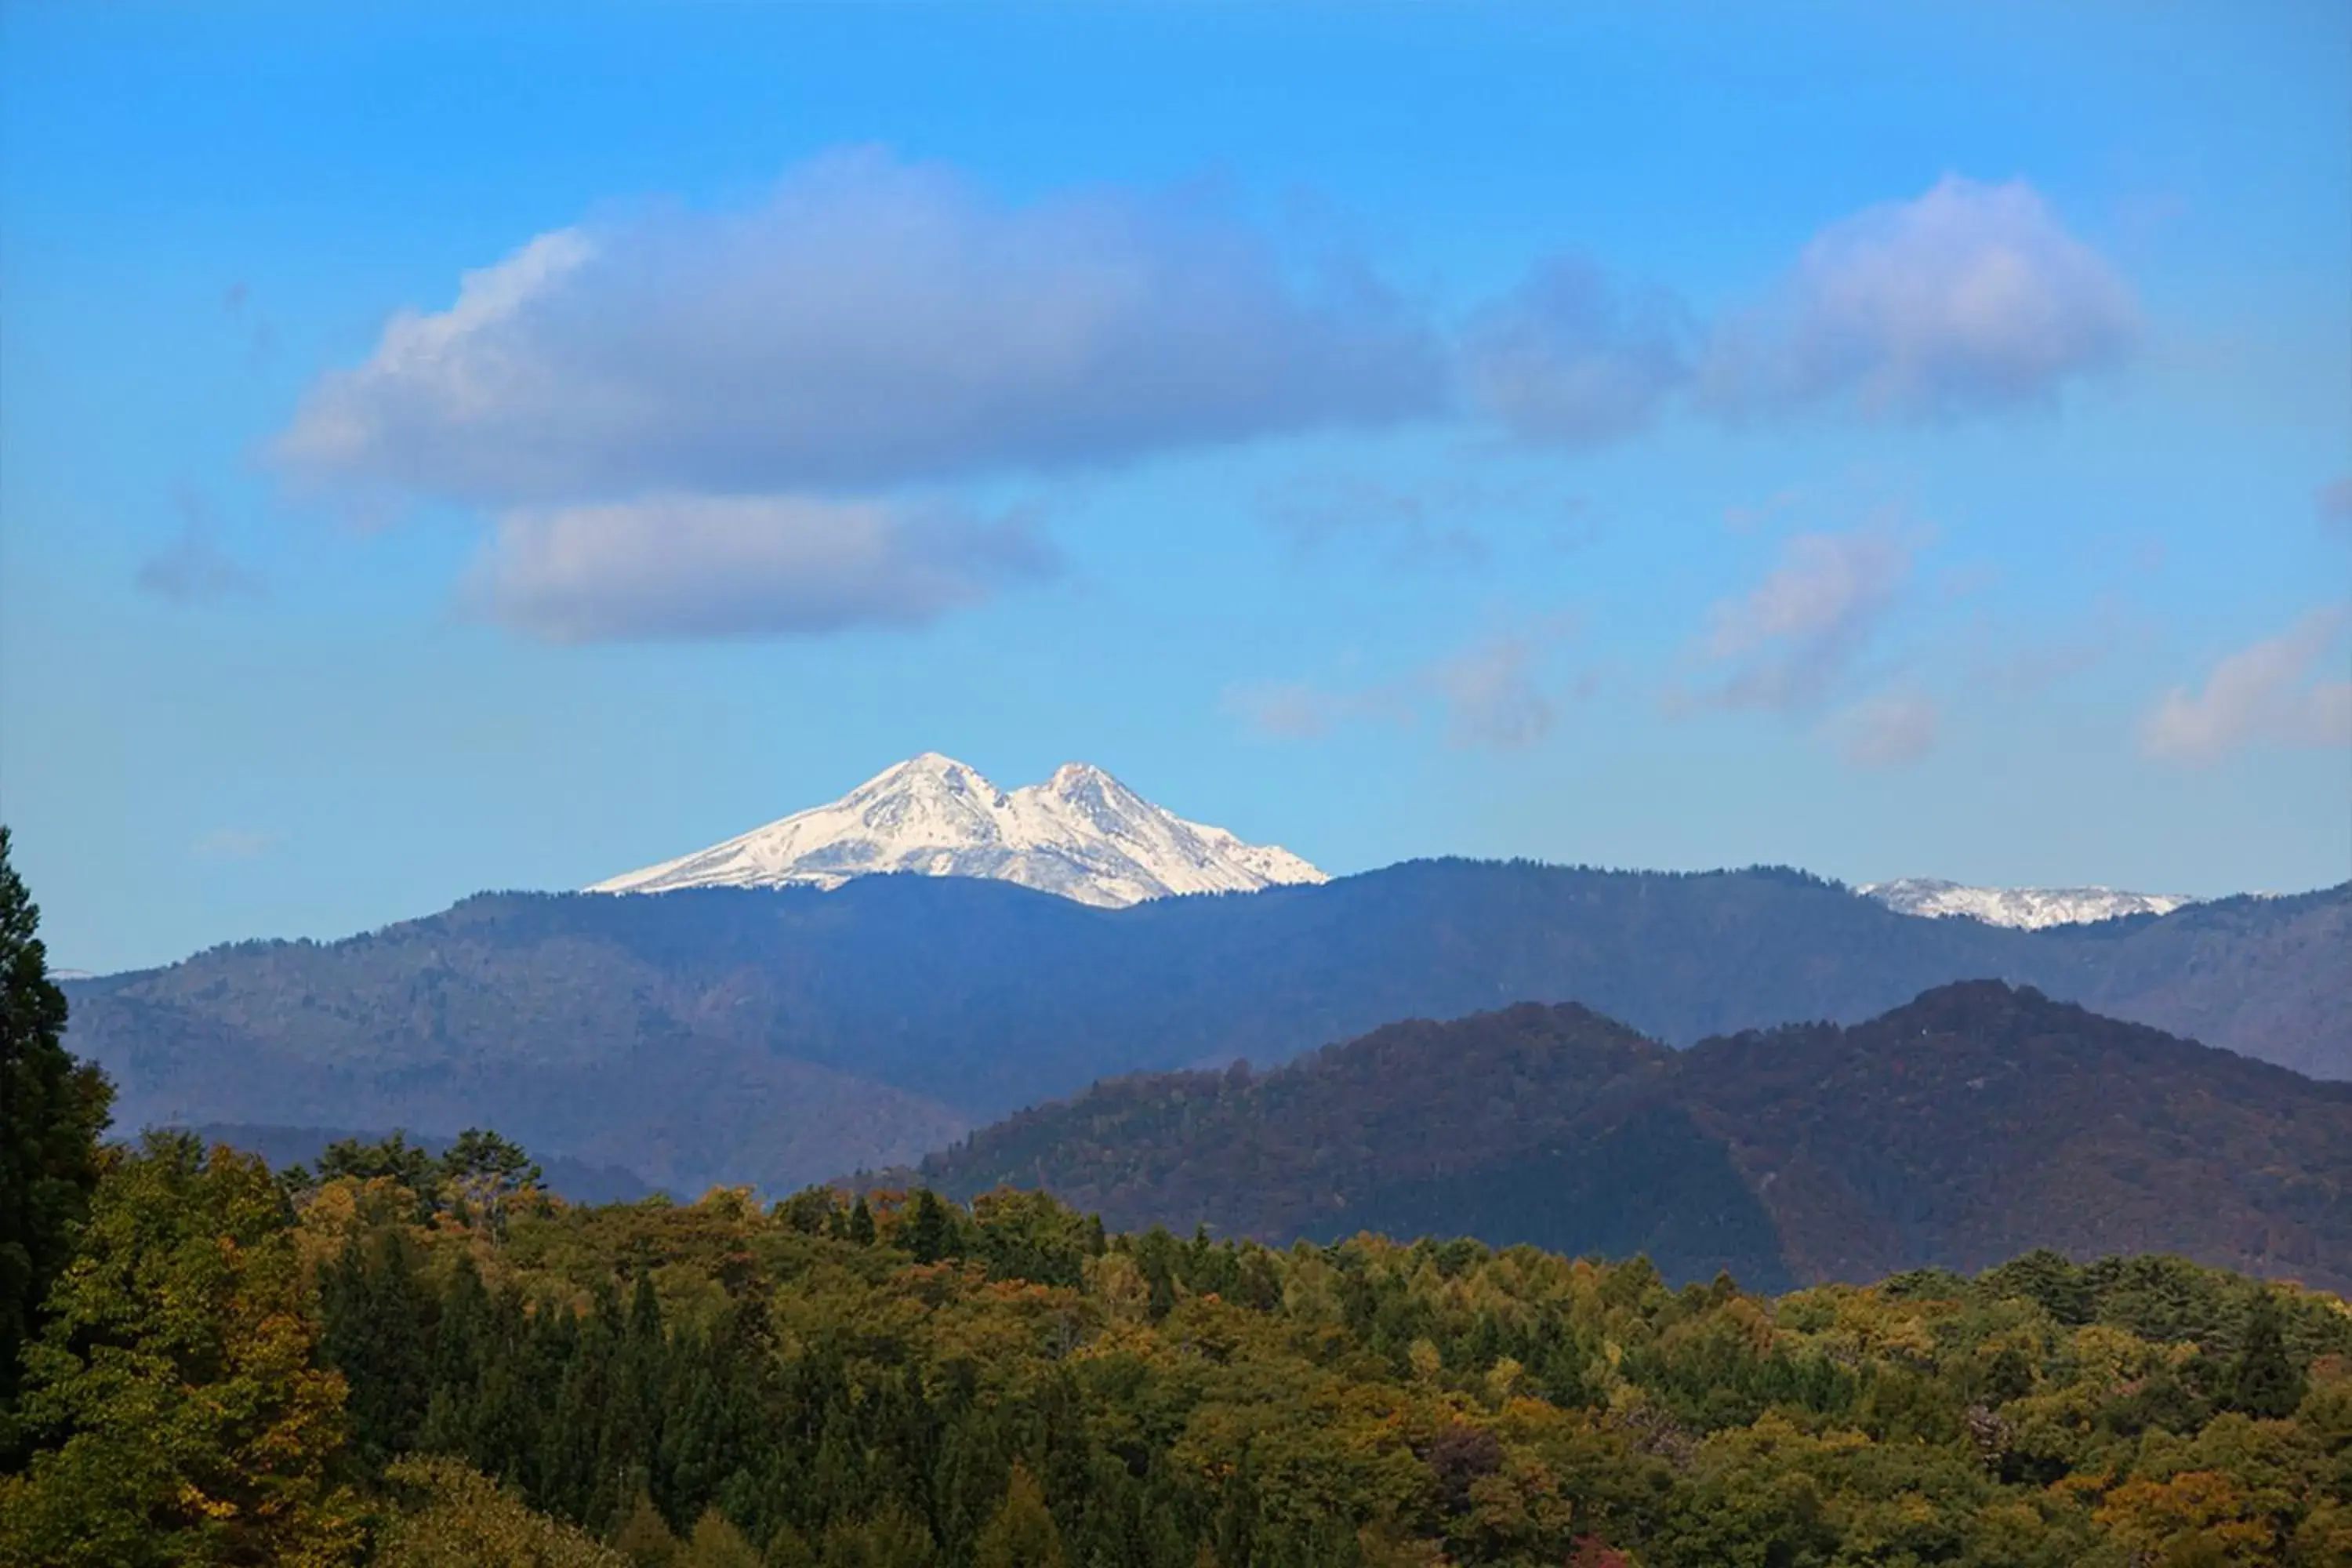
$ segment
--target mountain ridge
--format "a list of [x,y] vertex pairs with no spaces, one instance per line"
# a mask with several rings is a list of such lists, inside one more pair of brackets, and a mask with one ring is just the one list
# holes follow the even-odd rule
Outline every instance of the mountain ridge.
[[856,878],[838,890],[703,889],[649,897],[481,894],[437,914],[333,942],[262,942],[216,948],[162,969],[69,983],[69,1047],[116,1076],[120,1121],[406,1127],[429,1133],[489,1123],[530,1143],[630,1168],[676,1192],[746,1180],[777,1192],[854,1168],[911,1162],[977,1125],[1108,1077],[1244,1058],[1267,1065],[1404,1017],[1454,1018],[1521,1001],[1579,1002],[1677,1047],[1747,1027],[1816,1018],[1858,1023],[1943,982],[1992,975],[2324,1076],[2352,1077],[2352,981],[2340,959],[2352,937],[2352,886],[2290,899],[2221,900],[2157,916],[2036,932],[1906,917],[1804,872],[1630,873],[1465,861],[1423,861],[1313,885],[1097,909],[1003,881],[898,875]]
[[1047,1189],[1122,1227],[1207,1226],[1273,1244],[1336,1240],[1360,1230],[1417,1235],[1443,1222],[1488,1243],[1620,1256],[1642,1250],[1676,1278],[1708,1278],[1716,1268],[1780,1282],[1860,1279],[1927,1266],[1970,1271],[2041,1244],[2084,1258],[2134,1247],[2342,1288],[2352,1279],[2352,1084],[2327,1084],[1996,981],[1939,986],[1860,1025],[1806,1024],[1716,1037],[1677,1053],[1582,1006],[1524,1005],[1449,1022],[1397,1023],[1259,1075],[1239,1070],[1122,1079],[997,1122],[923,1162],[913,1177],[960,1199],[1001,1184]]

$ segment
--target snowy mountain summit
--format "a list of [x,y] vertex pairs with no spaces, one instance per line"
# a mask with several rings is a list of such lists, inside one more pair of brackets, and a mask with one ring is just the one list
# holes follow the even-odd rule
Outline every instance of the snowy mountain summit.
[[651,893],[696,887],[836,887],[856,876],[887,872],[1001,879],[1096,906],[1120,907],[1171,894],[1257,890],[1272,885],[1323,882],[1324,872],[1279,847],[1248,845],[1223,828],[1186,821],[1145,800],[1099,768],[1066,763],[1046,782],[1005,792],[961,762],[928,752],[886,771],[832,804],[794,814],[707,849],[598,883],[588,891]]
[[2000,889],[1971,887],[1937,879],[1913,878],[1863,885],[1856,890],[1900,913],[1924,917],[1968,917],[1996,925],[2032,929],[2095,921],[2137,914],[2162,915],[2198,900],[2186,896],[2145,894],[2096,887],[2056,889]]

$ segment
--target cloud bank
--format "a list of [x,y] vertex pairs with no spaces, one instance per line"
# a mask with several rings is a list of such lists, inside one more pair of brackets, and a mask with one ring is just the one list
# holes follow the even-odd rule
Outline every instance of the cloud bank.
[[223,827],[206,833],[190,847],[190,854],[197,859],[218,862],[238,862],[255,859],[267,853],[279,841],[280,836],[275,832],[243,828]]
[[1943,419],[2048,401],[2069,381],[2115,368],[2135,350],[2140,334],[2139,307],[2127,281],[2093,248],[2069,232],[2040,194],[2021,180],[1994,185],[1948,175],[1918,197],[1871,207],[1822,228],[1778,282],[1707,326],[1663,289],[1622,285],[1585,258],[1563,255],[1538,263],[1515,289],[1471,312],[1456,339],[1456,372],[1465,406],[1521,443],[1572,449],[1595,447],[1644,432],[1679,398],[1701,414],[1735,421],[1838,406],[1867,418]]
[[1556,648],[1575,635],[1578,624],[1572,616],[1554,615],[1496,631],[1389,681],[1349,690],[1334,690],[1308,681],[1276,680],[1229,688],[1223,706],[1252,731],[1264,738],[1290,741],[1322,740],[1345,724],[1378,721],[1409,728],[1433,709],[1448,747],[1504,752],[1526,750],[1547,737],[1558,724],[1564,702],[1591,697],[1599,682],[1589,670],[1563,682],[1548,670]]
[[1697,651],[1700,659],[1725,671],[1698,695],[1703,706],[1799,713],[1817,709],[1843,681],[1909,580],[1916,551],[1913,540],[1881,524],[1845,533],[1809,533],[1788,540],[1778,564],[1748,593],[1716,605]]
[[[495,521],[463,591],[474,613],[530,636],[559,640],[812,635],[857,626],[913,626],[1045,574],[1051,553],[1039,539],[933,500],[969,481],[1003,482],[1318,430],[1448,417],[1529,446],[1583,450],[1638,435],[1676,405],[1723,418],[1839,405],[1873,416],[1940,418],[2039,399],[2128,353],[2138,328],[2129,287],[2026,185],[1946,178],[1916,199],[1871,208],[1823,229],[1777,288],[1709,330],[1661,290],[1621,285],[1582,258],[1553,257],[1447,331],[1349,260],[1307,265],[1224,205],[1177,193],[1096,188],[1003,202],[945,168],[857,148],[803,163],[752,205],[722,212],[645,205],[545,233],[460,280],[453,303],[394,316],[366,360],[315,381],[271,452],[297,487],[351,510],[383,517],[417,500],[478,507]],[[1263,510],[1304,549],[1343,533],[1378,537],[1405,568],[1479,563],[1488,552],[1459,499],[1435,501],[1358,482],[1326,496],[1279,496]],[[1801,705],[1842,655],[1853,626],[1836,619],[1811,633],[1791,625],[1734,654],[1719,628],[1717,658],[1747,659],[1718,696],[1729,705]],[[152,591],[186,598],[237,591],[235,573],[192,539],[141,577]]]
[[1638,433],[1652,425],[1664,402],[1688,374],[1686,342],[1690,328],[1678,306],[1662,291],[1622,289],[1582,258],[1556,258],[1538,265],[1517,289],[1472,315],[1462,334],[1459,363],[1471,406],[1512,436],[1528,443],[1573,448],[1597,446]]
[[1943,418],[2047,399],[2068,379],[2110,368],[2128,355],[2139,339],[2139,311],[2130,287],[2102,257],[2066,230],[2041,195],[2022,180],[1993,185],[1948,175],[1917,199],[1875,206],[1827,227],[1807,246],[1790,275],[1763,301],[1718,323],[1697,374],[1702,404],[1730,416],[1783,412],[1838,401],[1873,417]]
[[2315,509],[2323,529],[2344,540],[2352,541],[2352,474],[2346,474],[2322,487],[2315,498]]
[[1924,759],[1935,747],[1939,716],[1936,702],[1919,692],[1884,692],[1855,704],[1840,717],[1842,755],[1850,765],[1869,770],[1906,766]]
[[913,626],[987,599],[1003,588],[1051,574],[1055,553],[1023,519],[989,521],[951,509],[787,497],[722,498],[683,496],[623,503],[508,512],[469,569],[460,599],[476,615],[537,639],[559,643],[661,639],[711,639],[820,635],[859,626]]
[[179,605],[265,597],[267,590],[262,578],[230,557],[215,542],[212,512],[201,496],[188,487],[175,489],[173,500],[182,518],[182,528],[172,542],[143,560],[133,572],[133,584],[138,589]]
[[1528,748],[1552,731],[1559,715],[1559,699],[1540,676],[1547,636],[1531,633],[1502,633],[1432,666],[1423,679],[1439,696],[1445,714],[1447,743],[1457,749],[1507,752]]
[[452,308],[395,317],[367,363],[319,382],[276,447],[279,461],[304,479],[493,504],[562,502],[644,493],[870,489],[989,471],[1050,469],[1329,425],[1376,424],[1435,410],[1443,395],[1443,359],[1433,335],[1358,268],[1298,268],[1260,233],[1203,202],[1104,189],[1013,206],[988,199],[949,171],[864,149],[823,157],[790,174],[761,205],[734,213],[656,209],[541,235],[501,262],[466,277]]
[[2331,747],[2352,745],[2352,679],[2339,679],[2346,668],[2343,658],[2328,659],[2352,622],[2352,613],[2338,607],[2310,612],[2284,633],[2231,654],[2215,664],[2200,690],[2178,687],[2166,693],[2142,722],[2142,750],[2153,758],[2190,765],[2209,765],[2252,746]]

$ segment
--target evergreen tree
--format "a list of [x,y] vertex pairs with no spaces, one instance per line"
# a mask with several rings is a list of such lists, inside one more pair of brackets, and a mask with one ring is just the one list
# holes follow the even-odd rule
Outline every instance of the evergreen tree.
[[761,1559],[762,1568],[814,1568],[817,1557],[803,1534],[787,1522],[778,1526],[770,1539]]
[[476,1434],[488,1384],[486,1368],[494,1308],[471,1256],[461,1253],[440,1302],[428,1376],[429,1396],[416,1441],[427,1452],[480,1457]]
[[715,1507],[703,1510],[676,1562],[677,1568],[763,1568],[761,1554]]
[[847,1224],[846,1238],[858,1246],[872,1246],[877,1237],[877,1228],[872,1211],[865,1195],[861,1194],[851,1209]]
[[622,1524],[612,1539],[613,1548],[635,1568],[671,1568],[680,1561],[681,1545],[648,1494],[640,1490]]
[[886,1503],[868,1518],[841,1518],[827,1527],[818,1558],[821,1568],[927,1568],[937,1560],[937,1545],[923,1524],[898,1503]]
[[349,1387],[348,1409],[353,1448],[364,1465],[376,1470],[415,1444],[432,1390],[432,1358],[426,1337],[432,1298],[416,1275],[410,1238],[396,1229],[352,1232],[339,1257],[320,1269],[321,1348],[326,1359],[343,1373]]
[[441,1172],[461,1205],[479,1215],[494,1235],[503,1235],[507,1205],[513,1196],[535,1186],[541,1179],[541,1171],[519,1146],[493,1131],[469,1128],[462,1132],[441,1159]]
[[803,1235],[837,1234],[833,1226],[838,1207],[831,1189],[822,1186],[812,1186],[796,1193],[775,1205],[774,1214],[788,1228]]
[[909,1249],[917,1264],[930,1264],[952,1255],[955,1247],[953,1221],[948,1210],[933,1192],[927,1188],[919,1191],[915,1198],[908,1231]]
[[1177,1301],[1176,1271],[1179,1245],[1163,1226],[1155,1226],[1135,1242],[1134,1255],[1149,1286],[1148,1313],[1153,1322],[1163,1320]]
[[2231,1369],[2229,1403],[2232,1408],[2259,1418],[2283,1418],[2294,1413],[2305,1395],[2306,1380],[2287,1353],[2281,1311],[2272,1293],[2266,1288],[2257,1295],[2250,1313],[2240,1353]]
[[978,1539],[974,1559],[977,1568],[1063,1568],[1064,1557],[1060,1533],[1036,1481],[1025,1467],[1017,1463],[1013,1468],[1005,1499]]
[[8,858],[9,830],[0,826],[0,1467],[12,1467],[17,1452],[10,1415],[18,1388],[23,1348],[40,1327],[46,1298],[70,1255],[73,1232],[100,1178],[99,1137],[108,1124],[112,1089],[95,1067],[77,1064],[61,1044],[68,1016],[65,995],[48,978],[45,947],[37,935],[39,914]]

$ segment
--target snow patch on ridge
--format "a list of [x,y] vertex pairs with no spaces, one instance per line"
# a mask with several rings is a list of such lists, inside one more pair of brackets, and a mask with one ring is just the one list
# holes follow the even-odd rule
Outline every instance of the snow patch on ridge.
[[1276,884],[1318,883],[1328,879],[1318,868],[1279,847],[1248,845],[1225,829],[1187,821],[1145,800],[1101,769],[1081,763],[1065,764],[1046,782],[1004,792],[965,763],[929,752],[882,773],[834,803],[794,814],[701,851],[596,883],[588,892],[647,893],[695,887],[838,887],[856,876],[891,872],[1001,879],[1099,907],[1120,907],[1171,894],[1255,890]]
[[2002,889],[1972,887],[1937,879],[1910,878],[1863,885],[1855,890],[1900,913],[1928,918],[1969,917],[1990,924],[2027,929],[2096,921],[2137,914],[2163,915],[2199,900],[2189,896],[2137,893],[2102,887]]

